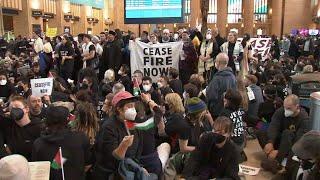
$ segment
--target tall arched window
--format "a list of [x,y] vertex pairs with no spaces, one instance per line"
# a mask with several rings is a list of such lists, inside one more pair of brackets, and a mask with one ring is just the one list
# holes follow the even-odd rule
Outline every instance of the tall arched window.
[[267,22],[268,14],[268,0],[255,0],[254,3],[254,19],[255,21],[264,23]]
[[217,21],[217,0],[209,0],[209,5],[208,20],[207,18],[208,23],[216,23]]
[[242,0],[228,0],[228,23],[236,23],[241,22],[242,18]]
[[184,0],[184,12],[185,22],[188,23],[190,22],[191,10],[191,0]]

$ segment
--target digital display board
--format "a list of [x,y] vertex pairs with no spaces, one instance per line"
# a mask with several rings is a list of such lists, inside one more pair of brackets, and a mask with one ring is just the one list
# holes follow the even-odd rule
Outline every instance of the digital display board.
[[96,8],[103,9],[104,7],[104,0],[70,0],[71,3],[84,5],[91,6]]
[[124,20],[126,24],[147,24],[168,23],[182,23],[184,19],[183,18],[183,0],[125,0],[125,20]]

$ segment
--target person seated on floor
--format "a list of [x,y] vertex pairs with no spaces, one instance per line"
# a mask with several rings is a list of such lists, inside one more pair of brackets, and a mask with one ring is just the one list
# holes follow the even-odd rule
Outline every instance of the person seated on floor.
[[232,141],[238,146],[241,153],[241,162],[248,160],[243,150],[245,146],[245,125],[244,123],[247,118],[247,113],[240,107],[242,100],[242,98],[240,92],[236,90],[230,89],[228,89],[225,94],[224,97],[224,108],[220,114],[220,116],[225,116],[231,119],[231,120],[233,124],[233,132],[231,138]]
[[265,142],[259,142],[268,158],[261,163],[262,168],[273,173],[277,173],[278,171],[282,169],[282,163],[290,154],[292,145],[308,130],[307,126],[309,118],[307,113],[304,109],[300,107],[299,102],[299,98],[295,95],[290,95],[285,98],[284,102],[284,106],[276,111],[272,117],[272,119],[267,131],[267,137],[263,141]]
[[293,146],[292,149],[294,155],[292,159],[288,159],[285,173],[278,174],[271,180],[294,179],[311,180],[320,179],[320,150],[319,152],[320,146],[320,131],[312,130],[303,135]]
[[151,77],[147,76],[146,76],[142,78],[142,85],[143,87],[142,92],[148,94],[152,95],[151,96],[151,99],[157,104],[162,104],[161,98],[161,94],[154,88],[152,82],[153,84]]
[[184,168],[182,175],[183,178],[190,179],[227,179],[240,180],[240,177],[238,175],[239,167],[239,161],[240,155],[239,151],[237,147],[230,139],[231,135],[233,131],[233,125],[232,121],[228,117],[220,116],[215,120],[214,125],[214,130],[203,134],[200,139],[196,150],[192,152],[191,156],[186,163],[187,164]]
[[21,96],[14,96],[10,98],[10,103],[8,109],[6,109],[10,111],[1,112],[0,119],[0,126],[7,145],[7,149],[9,150],[10,154],[18,154],[23,155],[26,159],[31,160],[31,155],[33,143],[40,135],[42,131],[45,128],[43,122],[38,118],[34,118],[29,115],[30,110],[25,99]]
[[161,98],[164,102],[164,98],[167,94],[172,93],[173,93],[173,91],[170,87],[168,83],[169,83],[169,78],[166,76],[160,76],[157,81],[157,83],[158,91],[159,91],[161,95]]

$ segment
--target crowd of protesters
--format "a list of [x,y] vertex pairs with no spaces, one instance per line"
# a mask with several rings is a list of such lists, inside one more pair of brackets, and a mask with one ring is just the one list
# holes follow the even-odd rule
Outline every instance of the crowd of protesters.
[[[143,31],[140,38],[132,32],[126,33],[119,30],[102,32],[98,35],[80,34],[76,37],[66,34],[51,39],[39,31],[34,32],[31,39],[18,36],[16,40],[9,43],[0,38],[0,107],[0,179],[28,179],[29,175],[27,161],[51,161],[50,179],[92,179],[96,180],[115,179],[173,179],[177,177],[184,179],[239,179],[239,164],[247,160],[245,149],[248,138],[257,138],[266,157],[261,163],[262,168],[275,174],[280,178],[294,179],[299,178],[320,179],[320,131],[310,131],[308,110],[301,106],[297,95],[291,93],[288,83],[292,75],[316,72],[319,68],[320,42],[315,37],[285,36],[280,39],[272,35],[272,44],[268,57],[264,59],[253,51],[248,33],[244,35],[242,42],[237,42],[238,34],[232,31],[225,38],[221,37],[217,29],[208,30],[204,36],[196,28],[171,32],[167,29],[150,33]],[[144,42],[152,46],[154,44],[183,41],[183,48],[179,54],[179,69],[171,68],[168,75],[161,75],[156,82],[139,70],[131,73],[129,40]],[[39,97],[32,94],[30,79],[53,78],[53,94]],[[58,151],[65,161],[61,161],[63,172],[54,161]],[[293,157],[298,157],[296,162]]]

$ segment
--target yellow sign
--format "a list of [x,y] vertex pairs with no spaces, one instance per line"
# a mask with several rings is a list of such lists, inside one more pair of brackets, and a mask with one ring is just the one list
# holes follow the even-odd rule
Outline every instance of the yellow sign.
[[57,36],[57,28],[47,28],[46,35],[47,36],[52,38],[53,37]]

